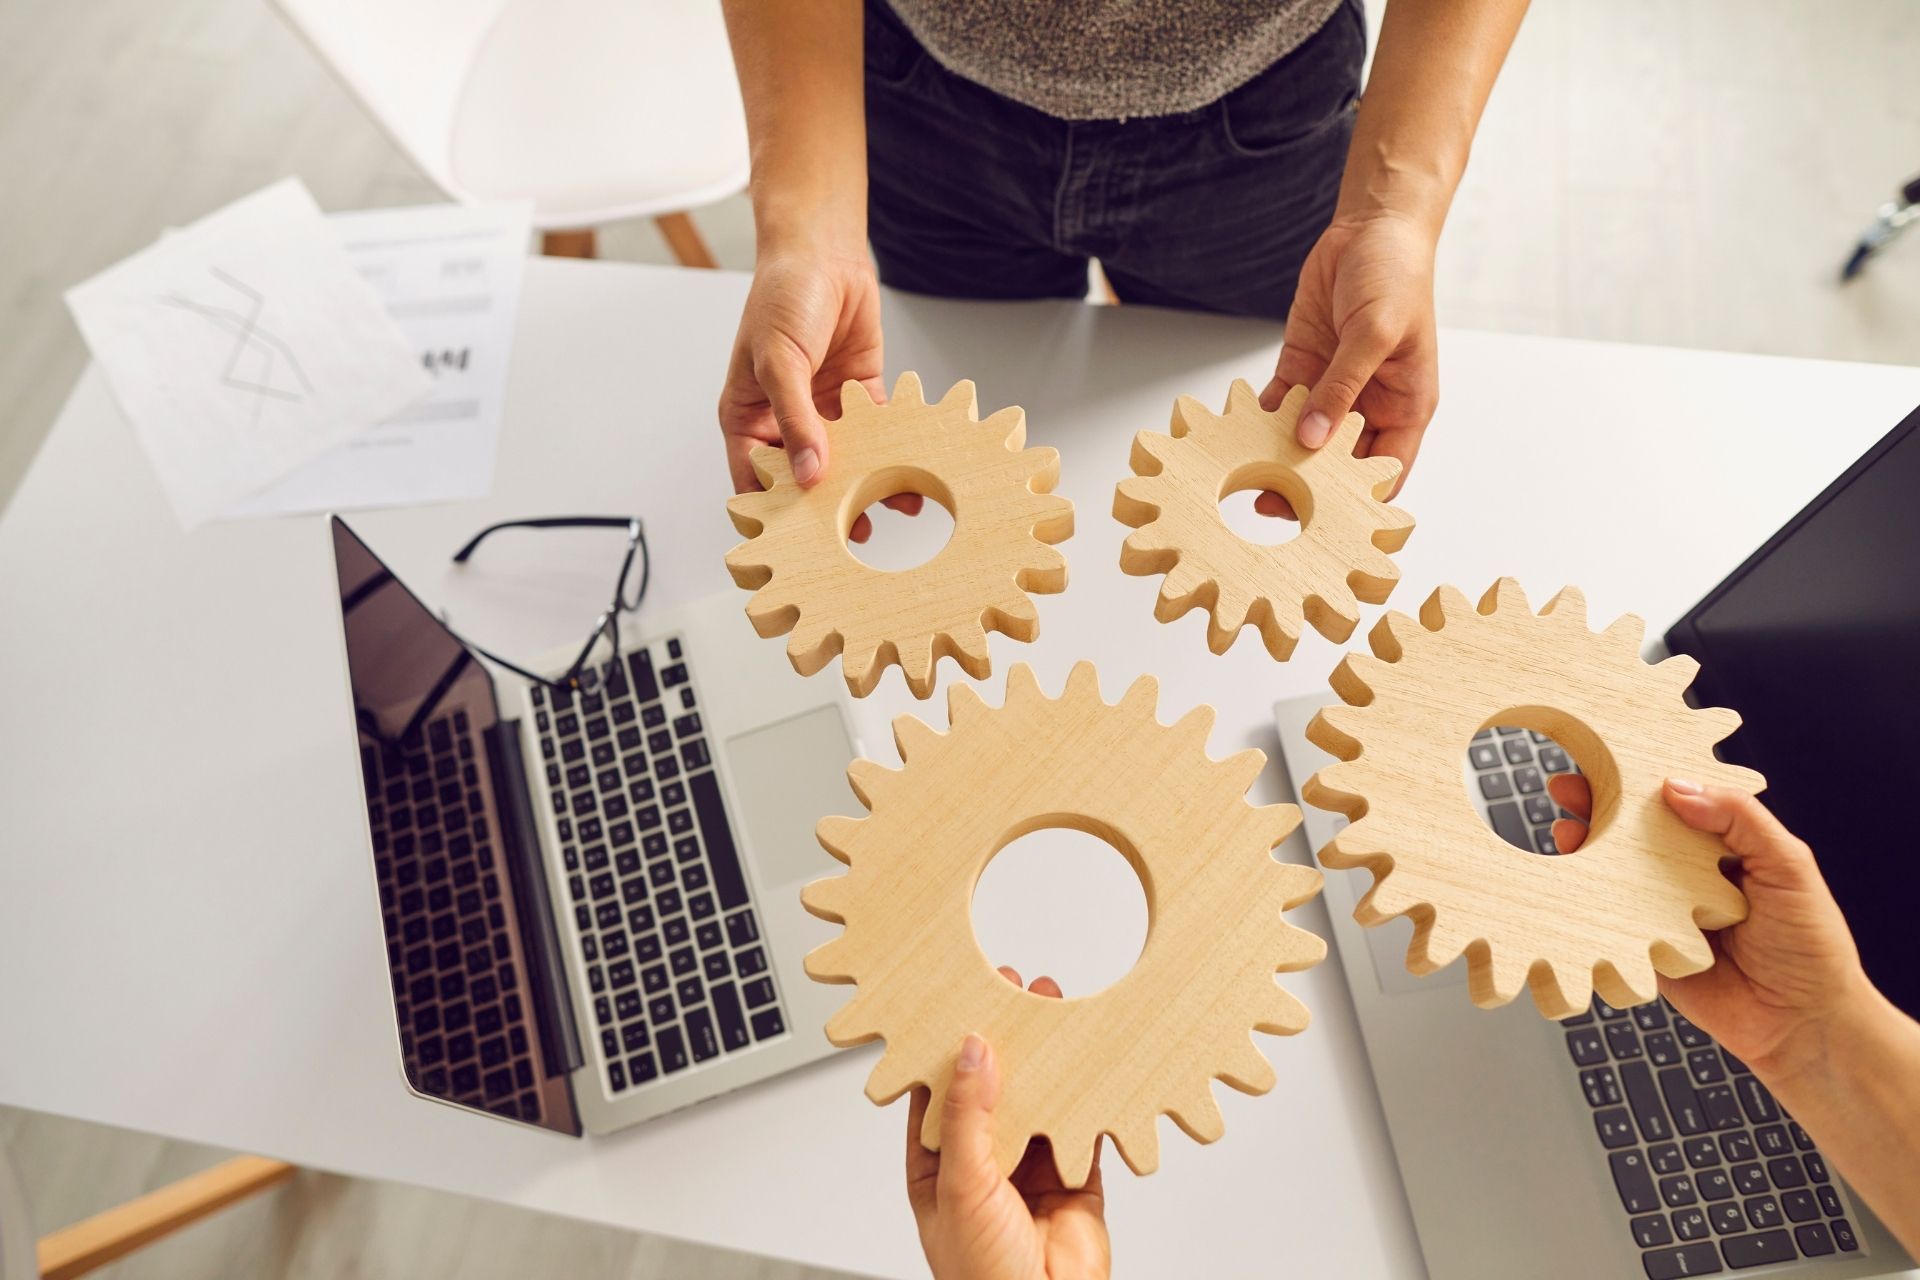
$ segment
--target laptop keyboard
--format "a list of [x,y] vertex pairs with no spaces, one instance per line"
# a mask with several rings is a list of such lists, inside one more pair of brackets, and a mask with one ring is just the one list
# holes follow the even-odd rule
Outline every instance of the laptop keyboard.
[[582,969],[586,976],[605,1085],[614,1097],[781,1036],[788,1026],[722,797],[681,637],[672,637],[627,654],[584,675],[579,693],[535,687],[534,698],[547,792],[556,819]]
[[1779,1105],[1750,1069],[1677,1012],[1664,998],[1623,1011],[1596,998],[1588,1012],[1562,1022],[1566,1044],[1625,1214],[1651,1280],[1700,1275],[1852,1252],[1860,1249],[1844,1199],[1813,1140]]
[[[1859,1250],[1844,1201],[1815,1145],[1745,1066],[1661,999],[1623,1011],[1596,998],[1587,1012],[1562,1022],[1566,1044],[1648,1278],[1662,1280],[1785,1263]],[[1467,765],[1479,806],[1496,833],[1518,849],[1558,856],[1550,828],[1557,818],[1571,817],[1545,794],[1548,777],[1578,770],[1566,752],[1544,734],[1505,726],[1480,730],[1469,743]]]
[[1525,850],[1552,855],[1560,853],[1550,832],[1554,819],[1571,816],[1557,808],[1546,792],[1546,780],[1555,773],[1578,772],[1567,753],[1544,734],[1505,726],[1480,730],[1469,744],[1467,763],[1481,810],[1494,831],[1510,844]]
[[375,860],[404,1065],[408,1079],[423,1093],[504,1116],[538,1123],[543,1120],[532,1024],[516,966],[510,907],[482,797],[478,747],[465,710],[427,720],[416,742],[402,749],[362,743],[362,758]]

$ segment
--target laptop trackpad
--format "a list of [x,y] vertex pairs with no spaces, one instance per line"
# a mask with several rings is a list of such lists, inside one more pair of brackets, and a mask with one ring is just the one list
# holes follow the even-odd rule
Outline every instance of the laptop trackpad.
[[726,747],[744,827],[762,884],[771,889],[836,873],[840,865],[820,847],[814,833],[819,819],[830,814],[863,815],[865,811],[854,796],[845,775],[854,752],[840,707],[828,704],[729,738]]

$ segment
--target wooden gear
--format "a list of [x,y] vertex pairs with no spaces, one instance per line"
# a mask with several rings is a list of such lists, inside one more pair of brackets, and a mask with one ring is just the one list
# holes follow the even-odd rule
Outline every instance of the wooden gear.
[[[907,715],[893,721],[902,771],[858,759],[848,774],[869,818],[828,817],[819,824],[819,841],[851,870],[806,886],[802,901],[813,915],[846,925],[841,936],[809,953],[805,968],[816,981],[859,984],[858,994],[827,1023],[827,1037],[842,1048],[884,1038],[888,1046],[865,1090],[881,1106],[921,1083],[934,1094],[920,1138],[930,1151],[940,1148],[939,1117],[958,1049],[968,1032],[984,1036],[1003,1065],[995,1154],[1003,1172],[1011,1172],[1034,1135],[1048,1136],[1063,1184],[1084,1185],[1099,1134],[1110,1134],[1138,1175],[1157,1168],[1159,1112],[1203,1144],[1219,1138],[1225,1125],[1209,1088],[1212,1077],[1253,1095],[1271,1089],[1276,1076],[1249,1033],[1293,1034],[1307,1026],[1308,1010],[1275,982],[1274,973],[1305,969],[1325,956],[1324,941],[1283,921],[1282,912],[1314,896],[1322,878],[1314,869],[1275,861],[1270,852],[1300,820],[1294,805],[1250,806],[1244,794],[1265,763],[1257,749],[1214,762],[1205,753],[1213,710],[1200,706],[1169,727],[1156,720],[1157,683],[1142,675],[1115,706],[1102,701],[1093,665],[1076,665],[1059,699],[1047,699],[1024,663],[1011,668],[1003,707],[990,709],[967,684],[949,687],[949,733]],[[971,897],[986,863],[1012,839],[1045,827],[1070,827],[1096,835],[1121,850],[1142,880],[1149,905],[1150,932],[1134,969],[1102,992],[1049,1000],[1009,984],[983,955],[971,926]]]
[[[987,630],[1030,642],[1038,633],[1038,614],[1026,592],[1055,593],[1066,587],[1066,560],[1050,546],[1072,535],[1073,504],[1049,493],[1058,477],[1058,453],[1050,448],[1024,449],[1025,417],[1020,407],[1006,408],[980,422],[972,381],[958,382],[937,404],[926,403],[917,374],[902,373],[887,405],[876,405],[857,380],[843,384],[841,418],[826,424],[829,462],[825,479],[809,490],[794,482],[786,451],[773,445],[758,446],[750,457],[764,491],[736,495],[727,504],[735,528],[750,540],[730,550],[725,560],[736,584],[756,591],[746,611],[763,638],[792,632],[786,651],[797,673],[811,675],[841,653],[844,676],[855,697],[870,694],[888,666],[898,662],[915,697],[931,696],[938,659],[953,656],[970,677],[984,679],[990,672]],[[851,524],[870,503],[901,492],[917,492],[942,504],[954,518],[949,542],[934,558],[911,570],[885,571],[863,564],[847,547]]]
[[[1383,603],[1400,573],[1387,553],[1401,549],[1414,527],[1410,515],[1384,502],[1402,468],[1394,457],[1355,458],[1352,452],[1364,423],[1358,414],[1348,414],[1322,448],[1313,451],[1297,443],[1295,428],[1308,391],[1295,386],[1272,414],[1262,409],[1249,383],[1234,381],[1224,415],[1215,415],[1190,396],[1177,399],[1169,435],[1142,431],[1135,438],[1130,461],[1136,476],[1122,480],[1115,491],[1114,516],[1137,530],[1124,541],[1119,566],[1133,576],[1165,575],[1154,613],[1159,622],[1171,622],[1196,607],[1210,610],[1208,645],[1216,655],[1227,651],[1247,624],[1256,625],[1271,656],[1284,662],[1299,640],[1302,618],[1335,643],[1347,640],[1359,622],[1359,602]],[[1248,542],[1226,525],[1218,509],[1222,497],[1250,489],[1276,490],[1288,499],[1302,523],[1298,537],[1274,547]]]
[[[1707,969],[1715,959],[1702,930],[1731,926],[1746,916],[1745,896],[1718,869],[1725,852],[1719,837],[1688,828],[1662,800],[1663,781],[1673,775],[1753,793],[1765,786],[1760,774],[1717,761],[1712,748],[1740,723],[1731,709],[1691,709],[1681,698],[1699,665],[1683,655],[1649,666],[1638,657],[1644,623],[1630,614],[1595,634],[1578,588],[1566,587],[1536,616],[1515,581],[1501,578],[1474,609],[1458,589],[1442,586],[1423,604],[1419,621],[1397,611],[1387,614],[1369,635],[1374,656],[1349,654],[1330,679],[1346,706],[1325,707],[1308,726],[1308,739],[1342,760],[1315,773],[1301,792],[1306,802],[1343,813],[1352,821],[1318,855],[1328,868],[1367,867],[1376,879],[1354,914],[1364,926],[1407,914],[1416,922],[1407,962],[1411,972],[1428,975],[1466,954],[1473,1002],[1485,1008],[1504,1004],[1528,984],[1541,1013],[1557,1020],[1587,1009],[1593,989],[1617,1008],[1650,1001],[1657,994],[1655,972],[1677,977]],[[1460,759],[1474,733],[1499,724],[1546,733],[1580,761],[1593,790],[1593,821],[1587,839],[1573,855],[1545,856],[1511,846],[1492,832],[1465,794]]]

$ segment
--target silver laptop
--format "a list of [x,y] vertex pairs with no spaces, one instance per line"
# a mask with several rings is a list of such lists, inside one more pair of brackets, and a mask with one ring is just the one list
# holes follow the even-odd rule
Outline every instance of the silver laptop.
[[[801,957],[821,931],[799,906],[797,886],[837,867],[813,838],[820,816],[857,811],[844,772],[856,752],[847,697],[837,681],[798,681],[745,621],[738,593],[723,593],[663,616],[568,691],[492,672],[424,606],[341,520],[331,522],[347,661],[404,1079],[421,1096],[569,1134],[609,1132],[833,1053],[820,1028],[843,995],[806,979]],[[534,672],[560,677],[576,654],[568,650]]]
[[[1527,995],[1490,1012],[1469,1003],[1464,959],[1424,979],[1406,971],[1410,919],[1362,930],[1352,916],[1371,874],[1329,870],[1325,887],[1333,932],[1432,1280],[1520,1280],[1783,1273],[1812,1280],[1902,1274],[1913,1262],[1827,1165],[1819,1149],[1745,1066],[1663,1000],[1620,1011],[1600,1001],[1562,1024],[1542,1019]],[[1691,653],[1704,663],[1693,692],[1703,704],[1735,706],[1746,721],[1722,751],[1768,775],[1768,803],[1812,845],[1856,935],[1869,975],[1899,1006],[1920,1012],[1920,981],[1902,908],[1920,888],[1920,871],[1891,887],[1887,860],[1866,855],[1905,843],[1903,807],[1859,798],[1901,795],[1919,761],[1906,717],[1920,690],[1907,656],[1920,646],[1920,593],[1889,589],[1880,565],[1904,558],[1920,540],[1920,513],[1909,497],[1920,480],[1920,414],[1918,410],[1668,632],[1666,649]],[[1555,856],[1545,779],[1575,766],[1559,745],[1516,728],[1490,725],[1466,749],[1461,790],[1502,838],[1539,856]],[[1305,727],[1332,692],[1275,706],[1281,754],[1295,789],[1332,758],[1306,740]],[[1304,805],[1303,838],[1317,851],[1346,823],[1340,816]],[[1838,682],[1888,690],[1881,700],[1833,697]]]

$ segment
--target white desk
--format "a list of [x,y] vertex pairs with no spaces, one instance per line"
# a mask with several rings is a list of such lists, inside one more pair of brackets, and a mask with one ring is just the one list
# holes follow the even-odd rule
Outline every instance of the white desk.
[[[380,931],[362,830],[327,537],[314,519],[216,526],[183,537],[97,374],[83,378],[0,528],[0,1102],[259,1152],[318,1168],[438,1187],[533,1208],[864,1272],[917,1275],[922,1265],[899,1183],[904,1109],[876,1110],[860,1094],[871,1048],[605,1140],[568,1141],[418,1101],[400,1087]],[[1518,574],[1538,603],[1565,581],[1585,586],[1597,621],[1633,608],[1661,628],[1920,400],[1920,371],[1460,333],[1446,335],[1444,401],[1404,503],[1419,519],[1394,604],[1411,609],[1441,580],[1478,592],[1500,573]],[[1040,598],[1042,641],[1029,647],[994,638],[995,678],[1023,658],[1055,689],[1077,657],[1100,662],[1109,698],[1143,668],[1163,678],[1163,719],[1201,700],[1220,707],[1213,752],[1273,745],[1273,700],[1321,687],[1340,650],[1310,634],[1284,666],[1247,638],[1225,659],[1207,656],[1199,614],[1165,627],[1150,618],[1158,580],[1122,577],[1110,498],[1137,428],[1164,429],[1176,392],[1221,403],[1231,376],[1267,377],[1279,334],[1274,326],[1127,308],[950,303],[889,298],[889,369],[917,368],[934,391],[972,375],[985,408],[1025,404],[1033,440],[1063,449],[1062,491],[1078,505],[1068,593]],[[430,599],[445,586],[445,556],[483,522],[510,515],[639,511],[650,521],[660,606],[723,586],[725,472],[712,412],[746,280],[738,276],[537,260],[530,265],[495,496],[483,502],[364,515],[355,524]],[[1266,1042],[1282,1084],[1258,1100],[1221,1089],[1227,1137],[1200,1149],[1163,1123],[1163,1171],[1143,1181],[1108,1159],[1116,1253],[1128,1275],[1188,1274],[1200,1246],[1213,1276],[1272,1275],[1281,1241],[1289,1275],[1400,1278],[1419,1274],[1417,1249],[1336,963],[1287,979],[1316,1015],[1305,1035]],[[543,642],[568,641],[587,619],[576,610],[539,621]],[[877,697],[907,704],[895,671]],[[1271,766],[1255,799],[1280,799]],[[1324,934],[1317,902],[1295,917]]]

